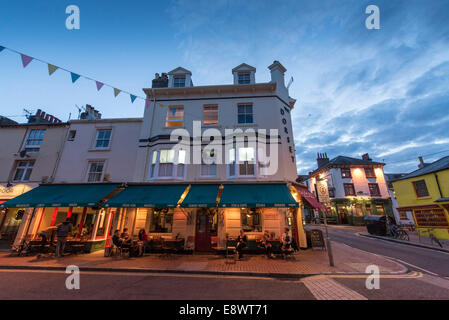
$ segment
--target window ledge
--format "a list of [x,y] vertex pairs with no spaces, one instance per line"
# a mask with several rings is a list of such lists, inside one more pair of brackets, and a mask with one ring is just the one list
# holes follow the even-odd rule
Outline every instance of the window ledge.
[[417,197],[417,201],[418,200],[424,199],[422,200],[427,199],[431,199],[431,196],[426,196],[424,197]]
[[98,148],[91,148],[87,150],[89,151],[87,152],[104,152],[111,151],[111,148],[106,148],[102,149]]
[[250,124],[238,124],[234,125],[234,128],[245,127],[258,127],[258,125],[254,123]]
[[222,126],[218,124],[217,124],[202,124],[202,128],[220,128],[221,130]]

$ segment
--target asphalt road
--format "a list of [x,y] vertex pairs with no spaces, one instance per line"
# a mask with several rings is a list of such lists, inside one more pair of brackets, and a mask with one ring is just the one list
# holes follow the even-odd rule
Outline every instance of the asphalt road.
[[[332,279],[337,286],[322,285],[317,294],[304,284],[308,278],[298,280],[234,277],[226,277],[190,275],[123,273],[82,272],[80,276],[80,290],[67,290],[65,283],[68,275],[60,271],[32,271],[0,270],[0,300],[28,300],[32,299],[47,300],[62,299],[69,300],[94,300],[99,299],[114,300],[118,299],[133,300],[271,300],[312,300],[319,299],[321,293],[331,297],[341,294],[341,289],[353,291],[367,299],[382,300],[413,299],[449,299],[449,280],[423,275],[412,277],[402,276],[380,279],[380,289],[367,290],[365,284],[366,278],[341,277]],[[338,285],[343,285],[339,290]]]
[[441,277],[449,277],[449,253],[445,253],[440,251],[428,249],[391,242],[378,239],[364,237],[356,235],[360,228],[342,227],[332,227],[328,227],[330,239],[337,242],[343,243],[355,248],[392,258],[404,264],[412,270],[421,271],[428,274]]

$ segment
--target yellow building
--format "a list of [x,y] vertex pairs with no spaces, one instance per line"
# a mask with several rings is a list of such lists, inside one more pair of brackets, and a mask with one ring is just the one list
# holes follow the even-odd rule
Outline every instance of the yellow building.
[[422,162],[422,158],[420,158],[421,163],[419,169],[394,181],[393,184],[399,207],[398,208],[399,214],[405,216],[408,211],[412,213],[416,225],[421,235],[427,236],[429,228],[437,238],[445,239],[449,239],[449,155],[430,164],[426,164]]

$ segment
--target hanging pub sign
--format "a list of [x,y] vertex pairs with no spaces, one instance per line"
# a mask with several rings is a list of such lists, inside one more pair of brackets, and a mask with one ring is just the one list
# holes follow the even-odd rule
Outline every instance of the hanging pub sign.
[[330,202],[330,200],[327,183],[327,182],[323,180],[321,181],[317,181],[317,189],[319,201],[321,203],[326,203]]

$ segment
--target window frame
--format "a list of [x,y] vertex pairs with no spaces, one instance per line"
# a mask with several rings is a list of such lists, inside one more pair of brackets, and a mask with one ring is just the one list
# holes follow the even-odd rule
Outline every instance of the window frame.
[[244,72],[242,71],[237,73],[237,81],[239,85],[246,84],[251,84],[251,72]]
[[[12,178],[12,182],[23,182],[30,181],[31,174],[35,164],[35,160],[20,160],[16,162],[16,163]],[[23,170],[20,179],[15,179],[18,169]],[[24,166],[20,166],[21,163],[26,163],[28,164]],[[28,171],[29,173],[28,178],[24,179],[27,174]],[[31,166],[27,165],[31,163],[32,164]]]
[[[244,215],[245,216],[249,214],[250,215],[258,215],[258,224],[253,226],[251,231],[245,230],[245,232],[250,233],[261,233],[263,229],[263,215],[261,209],[255,208],[241,208],[240,211],[240,225],[242,230],[243,228]],[[256,228],[253,227],[256,226]]]
[[[370,196],[375,197],[381,197],[381,194],[380,190],[379,185],[378,183],[368,183],[369,193],[370,191]],[[376,187],[376,189],[377,193],[373,193],[371,187]]]
[[[375,171],[373,167],[365,167],[364,169],[366,178],[376,178],[376,176]],[[371,170],[372,174],[373,175],[368,175],[367,171],[368,170],[366,169]]]
[[[173,87],[176,88],[182,88],[186,87],[186,76],[184,75],[175,75],[177,76],[173,76]],[[176,81],[178,80],[182,80],[180,79],[184,80],[182,82]]]
[[[344,184],[344,188],[345,196],[356,196],[356,193],[354,183],[344,183],[343,186]],[[346,188],[347,186],[351,186],[353,191],[353,193],[351,194],[348,193]]]
[[[425,198],[430,197],[430,193],[429,193],[425,179],[420,179],[422,180],[413,181],[412,184],[416,194],[417,198]],[[417,186],[415,186],[419,183],[424,183],[425,191],[426,191],[426,195],[421,195],[419,194]]]
[[[169,105],[167,109],[165,120],[165,128],[178,128],[183,126],[184,124],[184,105]],[[175,117],[179,117],[181,116],[176,116],[177,110],[174,116],[173,114],[172,116],[171,111],[173,109],[182,110],[182,117],[179,119],[175,119]],[[174,119],[169,119],[170,117]],[[170,124],[175,124],[173,125],[168,125]]]
[[[39,152],[42,144],[45,137],[46,129],[30,129],[27,133],[27,137],[25,140],[22,150],[26,150],[26,151],[31,153],[34,152]],[[39,136],[37,138],[35,137],[31,138],[31,134],[34,132],[39,132]],[[28,143],[32,140],[32,141],[36,141],[39,143],[35,144],[30,144]]]
[[[352,178],[351,168],[340,168],[341,176],[341,178],[345,179],[348,178]],[[349,176],[344,176],[344,171],[348,171],[349,172]]]
[[[106,160],[96,159],[91,159],[93,160],[88,160],[86,176],[86,182],[89,183],[96,183],[103,182],[105,172],[106,164]],[[99,180],[91,181],[89,181],[89,178],[91,174],[97,174],[100,172],[91,172],[92,164],[102,163],[103,165],[101,173]]]
[[[112,136],[113,132],[112,128],[96,128],[95,136],[93,145],[93,149],[96,150],[108,150],[111,148],[112,142]],[[107,147],[101,146],[102,147],[97,147],[97,143],[99,140],[99,138],[100,132],[104,132],[106,131],[110,131],[108,143]],[[106,139],[102,138],[101,141],[106,141]]]
[[[237,106],[237,123],[240,125],[248,125],[255,124],[254,113],[254,105],[252,102],[249,102],[245,103],[238,103]],[[244,122],[240,122],[240,116],[244,117],[245,121]],[[251,113],[245,112],[247,111],[247,107],[251,107]],[[247,117],[251,117],[252,121],[250,122],[246,121],[247,119]],[[244,112],[240,112],[241,109],[239,108],[244,107]]]
[[[210,125],[216,125],[218,124],[219,116],[218,104],[206,104],[204,105],[203,106],[203,125],[209,126]],[[207,120],[208,121],[215,121],[211,123],[206,123],[206,110],[208,108],[216,108],[216,120]]]

